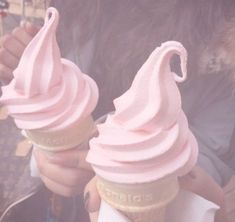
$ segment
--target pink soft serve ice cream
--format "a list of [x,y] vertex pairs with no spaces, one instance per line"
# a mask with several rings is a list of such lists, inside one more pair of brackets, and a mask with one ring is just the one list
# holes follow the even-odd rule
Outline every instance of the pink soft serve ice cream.
[[59,19],[59,14],[55,8],[48,8],[44,25],[26,48],[23,54],[18,66],[13,72],[14,77],[10,84],[2,88],[2,96],[0,101],[7,106],[9,114],[13,117],[17,126],[22,129],[29,130],[38,130],[46,132],[54,132],[64,130],[83,121],[89,116],[96,106],[98,98],[98,90],[95,82],[88,76],[82,73],[80,69],[73,63],[65,59],[61,59],[61,54],[56,39],[56,31]]
[[[146,62],[138,72],[129,90],[120,97],[114,100],[115,112],[109,115],[105,123],[98,125],[99,136],[90,141],[90,150],[87,159],[92,165],[98,176],[112,182],[121,183],[145,183],[158,180],[172,175],[177,177],[185,174],[190,171],[196,162],[198,149],[196,140],[188,127],[188,121],[181,107],[181,97],[176,82],[183,82],[186,78],[186,70],[187,54],[185,49],[179,42],[170,41],[163,44],[152,53]],[[170,60],[173,54],[179,54],[181,62],[182,77],[172,72],[170,66]]]

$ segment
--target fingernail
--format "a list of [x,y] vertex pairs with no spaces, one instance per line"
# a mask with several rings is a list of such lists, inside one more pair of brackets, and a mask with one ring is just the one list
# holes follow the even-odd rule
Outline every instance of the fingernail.
[[86,192],[84,196],[84,205],[85,209],[89,212],[89,205],[90,193],[88,192]]

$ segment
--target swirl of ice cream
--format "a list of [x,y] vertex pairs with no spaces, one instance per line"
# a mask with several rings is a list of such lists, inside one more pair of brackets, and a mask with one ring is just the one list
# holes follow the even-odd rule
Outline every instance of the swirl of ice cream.
[[88,76],[82,73],[80,69],[76,65],[69,61],[61,58],[60,50],[56,40],[56,31],[59,19],[59,15],[56,9],[52,7],[48,9],[44,25],[26,48],[23,54],[18,66],[14,71],[14,77],[10,84],[2,88],[2,95],[0,102],[6,105],[10,114],[14,119],[17,126],[22,129],[31,130],[46,130],[55,131],[65,129],[73,124],[83,120],[91,114],[97,103],[98,97],[98,89],[96,83]]
[[[90,149],[87,159],[92,165],[97,175],[109,181],[120,183],[141,183],[153,181],[172,175],[175,176],[180,176],[189,172],[196,162],[198,149],[196,140],[189,129],[187,119],[181,107],[181,97],[176,82],[184,81],[186,78],[186,71],[187,53],[181,43],[170,41],[163,44],[152,53],[146,62],[138,72],[129,90],[120,97],[114,100],[115,112],[107,117],[105,123],[98,125],[99,136],[90,141]],[[181,59],[181,63],[182,77],[172,72],[170,66],[170,60],[173,54],[178,54]]]

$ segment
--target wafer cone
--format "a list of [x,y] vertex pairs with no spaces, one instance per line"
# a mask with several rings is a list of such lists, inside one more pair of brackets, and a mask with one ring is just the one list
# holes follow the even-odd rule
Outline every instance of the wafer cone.
[[116,209],[120,211],[125,215],[133,222],[163,222],[165,217],[165,210],[168,204],[175,198],[179,191],[179,187],[177,178],[169,177],[167,178],[148,183],[136,184],[120,184],[107,181],[102,178],[98,178],[97,184],[97,188],[101,198],[109,204]]
[[76,146],[80,144],[85,140],[88,139],[91,134],[94,130],[95,129],[95,125],[93,120],[91,116],[87,117],[82,123],[81,121],[75,124],[71,127],[65,130],[49,132],[50,131],[34,130],[25,130],[25,136],[38,148],[42,149],[46,151],[55,152],[66,150]]

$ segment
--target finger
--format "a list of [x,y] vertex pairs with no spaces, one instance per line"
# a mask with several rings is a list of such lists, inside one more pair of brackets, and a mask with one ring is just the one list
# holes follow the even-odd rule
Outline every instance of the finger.
[[195,191],[194,181],[195,182],[193,178],[189,175],[185,175],[185,176],[179,178],[179,183],[181,188],[185,190],[191,191],[191,192],[195,193],[196,189]]
[[23,27],[16,27],[12,32],[13,36],[17,39],[24,45],[26,46],[32,39],[32,36],[28,33],[26,31]]
[[[212,177],[210,176],[203,170],[200,167],[196,166],[189,174],[184,176],[184,177],[179,178],[180,187],[183,189],[190,191],[196,194],[221,206],[224,204],[224,196],[223,191],[220,186],[216,183]],[[205,184],[209,187],[211,188],[209,189],[205,189]]]
[[84,193],[84,202],[86,210],[90,213],[97,212],[99,210],[101,201],[96,185],[97,181],[96,177],[95,177],[86,185]]
[[97,211],[98,212],[89,213],[90,221],[91,222],[97,222],[98,220],[99,212]]
[[6,66],[2,64],[0,64],[0,79],[6,83],[10,81],[11,80],[13,76],[12,71],[13,73],[13,70]]
[[88,149],[81,149],[80,147],[76,147],[78,148],[70,149],[65,151],[54,153],[49,154],[51,155],[46,155],[48,159],[48,161],[55,164],[62,165],[68,167],[75,168],[79,168],[87,170],[92,170],[92,168],[90,164],[86,161],[86,157],[87,155]]
[[4,64],[6,66],[11,69],[15,69],[17,67],[19,60],[5,49],[3,48],[1,48],[0,51],[0,63]]
[[[84,187],[89,180],[94,176],[94,173],[91,171],[75,168],[69,168],[54,164],[48,162],[46,157],[40,151],[38,152],[34,152],[34,155],[37,162],[40,174],[41,174],[54,181],[54,182],[63,184],[65,186],[80,186],[84,188]],[[62,175],[64,176],[62,178],[61,174]]]
[[43,175],[40,175],[40,177],[47,188],[53,192],[54,193],[62,196],[69,197],[80,194],[82,194],[83,190],[81,187],[77,186],[66,186],[62,184],[56,182],[48,178]]
[[4,48],[14,56],[18,58],[18,60],[21,56],[25,48],[25,45],[23,44],[13,36],[11,35],[7,35],[2,38],[1,37],[0,44],[3,48]]

